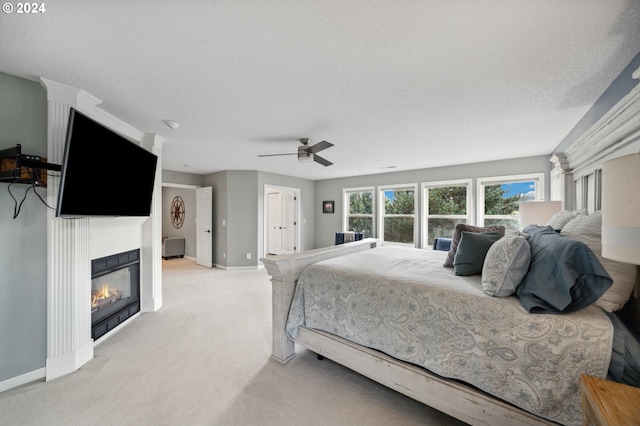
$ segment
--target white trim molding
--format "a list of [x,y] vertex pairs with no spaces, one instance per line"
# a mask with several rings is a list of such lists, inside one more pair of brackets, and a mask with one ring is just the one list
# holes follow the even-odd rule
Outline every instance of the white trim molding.
[[[575,142],[562,152],[554,153],[549,160],[553,163],[551,174],[552,199],[558,199],[553,190],[559,188],[562,192],[563,208],[567,210],[586,208],[591,211],[599,209],[601,196],[600,172],[603,162],[609,159],[635,152],[640,149],[640,84],[636,86]],[[640,67],[634,74],[634,78],[640,78]]]
[[[599,167],[605,159],[631,152],[637,149],[637,144],[640,140],[640,94],[640,84],[638,84],[575,142],[561,153],[554,153],[549,160],[555,165],[554,170],[560,169],[565,172],[569,171],[575,175],[581,175],[588,171],[592,171]],[[575,165],[580,165],[578,170]],[[639,73],[640,69],[633,74]]]

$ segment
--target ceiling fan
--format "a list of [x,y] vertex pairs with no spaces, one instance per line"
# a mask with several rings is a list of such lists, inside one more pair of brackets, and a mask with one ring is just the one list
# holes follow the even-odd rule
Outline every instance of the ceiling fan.
[[310,138],[302,138],[298,141],[303,145],[298,147],[297,153],[270,154],[258,155],[258,157],[280,156],[287,155],[297,155],[300,162],[308,162],[313,161],[326,166],[332,165],[333,163],[317,155],[318,152],[334,146],[332,143],[326,141],[322,141],[313,145],[309,145]]

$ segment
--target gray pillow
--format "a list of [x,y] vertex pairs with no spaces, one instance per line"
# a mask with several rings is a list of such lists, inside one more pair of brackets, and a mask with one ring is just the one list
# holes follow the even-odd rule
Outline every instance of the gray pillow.
[[458,245],[463,231],[476,233],[483,232],[493,232],[497,233],[501,236],[505,236],[505,226],[501,225],[497,225],[485,227],[481,227],[460,223],[455,226],[452,238],[451,246],[444,264],[445,267],[454,267],[454,261]]
[[482,273],[483,264],[487,252],[493,243],[500,239],[499,233],[478,233],[463,231],[459,242],[454,261],[454,266],[455,274],[461,276],[477,275]]
[[525,236],[519,235],[506,235],[491,246],[486,255],[482,272],[482,285],[484,292],[491,296],[502,297],[510,296],[515,294],[517,288],[528,271],[531,257],[531,250]]

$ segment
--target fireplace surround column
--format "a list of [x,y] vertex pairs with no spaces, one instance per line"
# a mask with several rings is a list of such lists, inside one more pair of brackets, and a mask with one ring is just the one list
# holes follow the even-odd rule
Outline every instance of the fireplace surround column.
[[[151,215],[147,221],[142,225],[142,239],[143,249],[141,253],[141,312],[155,312],[163,306],[162,283],[162,264],[160,260],[162,256],[161,242],[162,226],[162,178],[160,165],[155,177],[155,185],[154,196],[152,200],[152,211],[158,213]],[[162,156],[162,146],[164,139],[154,134],[144,134],[142,141],[143,147],[157,155],[160,163]]]
[[[91,296],[89,234],[89,218],[66,220],[55,217],[55,211],[49,209],[47,216],[47,260],[48,264],[47,281],[47,342],[46,379],[51,380],[76,370],[93,358],[93,342],[91,338],[91,323],[89,301]],[[62,164],[69,111],[70,106],[85,111],[92,111],[100,101],[82,90],[48,80],[42,79],[42,84],[47,90],[48,114],[48,162],[56,164]],[[58,193],[59,177],[49,177],[47,192],[47,203],[55,207]]]

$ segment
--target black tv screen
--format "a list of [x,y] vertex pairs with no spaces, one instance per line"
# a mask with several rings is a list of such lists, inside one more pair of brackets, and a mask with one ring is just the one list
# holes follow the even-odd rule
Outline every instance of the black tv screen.
[[157,156],[100,124],[71,107],[67,132],[56,213],[60,217],[117,216],[150,216],[151,208],[157,161]]

